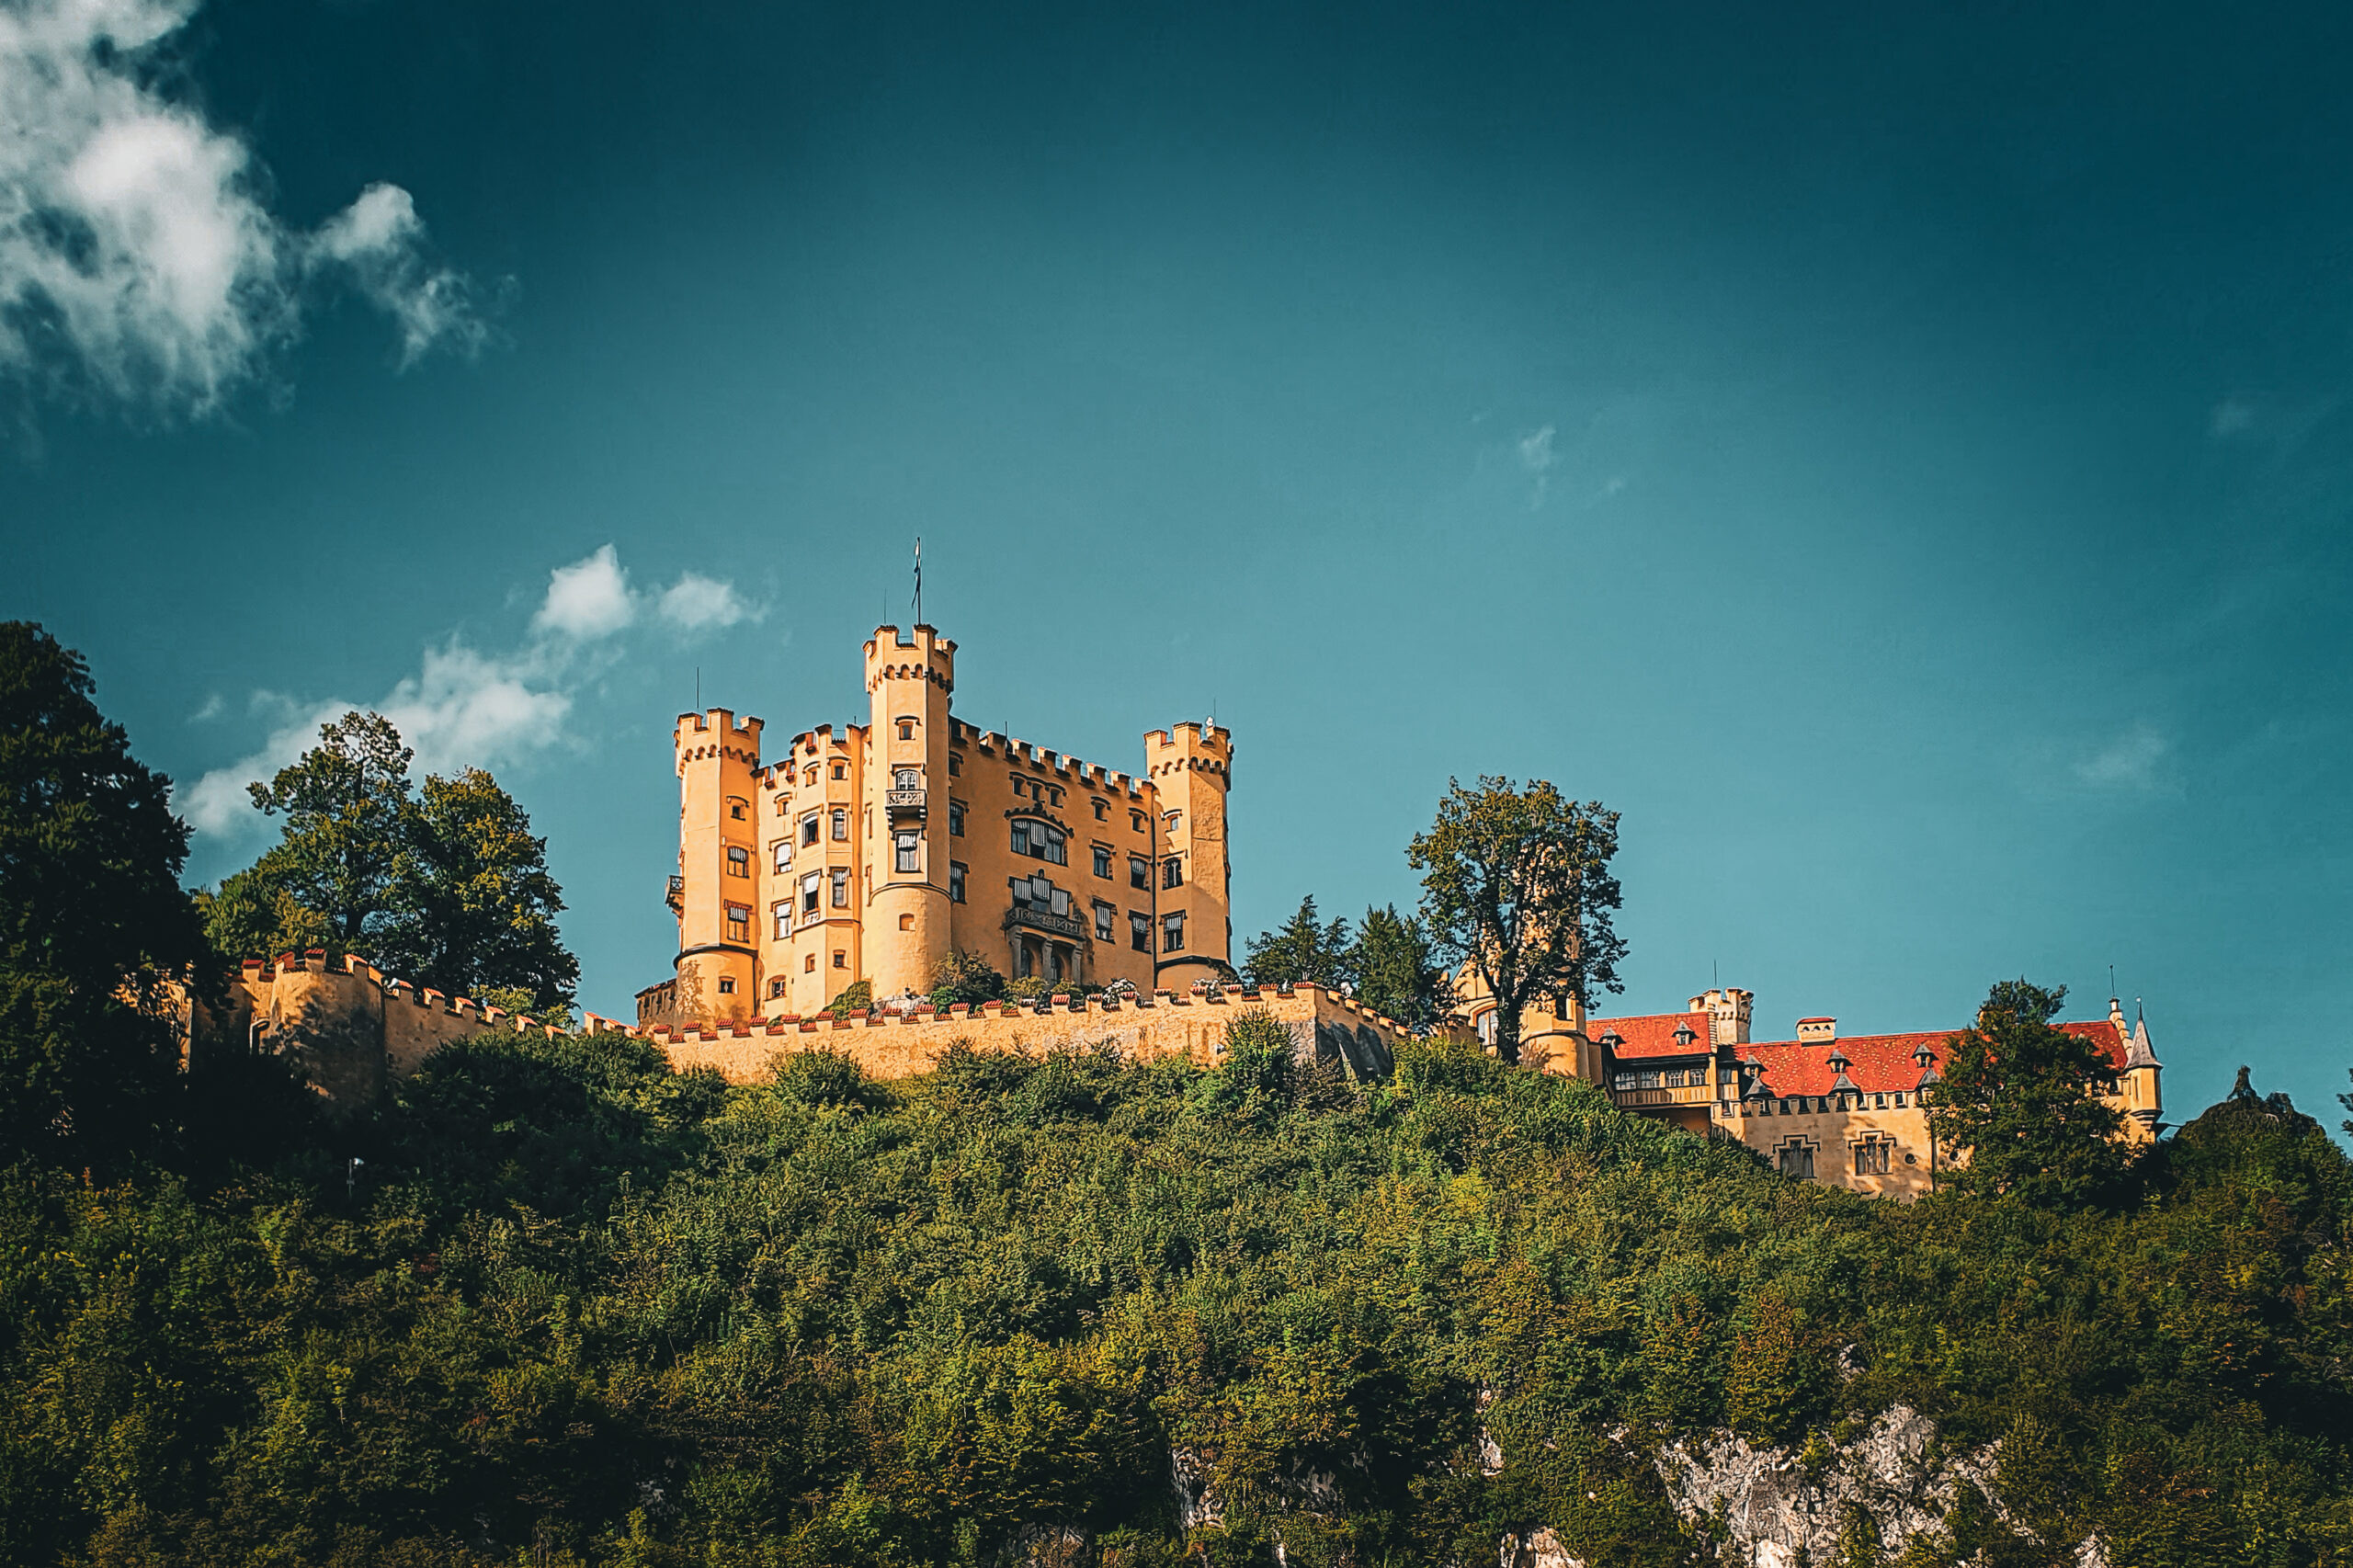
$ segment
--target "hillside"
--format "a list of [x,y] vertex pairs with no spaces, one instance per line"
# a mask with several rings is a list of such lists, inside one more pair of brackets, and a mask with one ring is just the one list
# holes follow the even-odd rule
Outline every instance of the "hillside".
[[1780,1179],[1746,1153],[1626,1118],[1587,1086],[1449,1052],[1410,1052],[1374,1087],[1302,1071],[1245,1028],[1222,1070],[952,1053],[933,1074],[880,1086],[822,1053],[785,1060],[773,1085],[731,1088],[621,1038],[485,1038],[440,1051],[370,1123],[334,1130],[263,1084],[240,1090],[236,1146],[192,1153],[189,1171],[108,1187],[19,1170],[0,1192],[0,1561],[28,1564],[947,1563],[1393,1563],[1752,1560],[1737,1522],[1677,1506],[1661,1452],[1782,1450],[1783,1492],[1835,1478],[1881,1412],[1909,1412],[1953,1504],[1907,1544],[1900,1511],[1834,1510],[1844,1561],[2066,1562],[2094,1531],[2109,1564],[2344,1562],[2353,1544],[2347,1159],[2308,1118],[2242,1095],[2145,1158],[2116,1210],[2063,1214],[1947,1196],[1905,1208]]

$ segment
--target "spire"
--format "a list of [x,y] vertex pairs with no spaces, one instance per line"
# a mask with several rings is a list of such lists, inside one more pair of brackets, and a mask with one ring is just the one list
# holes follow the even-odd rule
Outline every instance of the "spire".
[[2135,1019],[2130,1037],[2127,1056],[2125,1064],[2128,1070],[2140,1067],[2159,1068],[2163,1065],[2154,1055],[2146,1027],[2140,998],[2136,998]]

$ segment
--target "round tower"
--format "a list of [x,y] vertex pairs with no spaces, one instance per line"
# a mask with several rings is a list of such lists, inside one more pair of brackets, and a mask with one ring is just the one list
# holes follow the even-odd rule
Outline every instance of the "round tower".
[[676,875],[670,881],[669,902],[679,921],[672,1022],[680,1028],[703,1028],[750,1021],[757,1010],[758,960],[756,926],[761,903],[755,774],[759,766],[760,719],[747,717],[739,723],[728,710],[714,708],[702,714],[681,714],[674,733],[674,754],[680,788],[680,850]]
[[949,857],[947,833],[949,712],[954,680],[954,644],[926,624],[903,630],[885,625],[864,646],[870,722],[861,841],[867,875],[862,942],[868,978],[877,999],[929,993],[935,968],[950,948]]
[[1233,758],[1231,732],[1211,722],[1187,722],[1146,735],[1147,771],[1160,819],[1154,828],[1158,858],[1153,881],[1156,987],[1181,987],[1197,978],[1218,978],[1231,964],[1230,873],[1227,836],[1227,806]]

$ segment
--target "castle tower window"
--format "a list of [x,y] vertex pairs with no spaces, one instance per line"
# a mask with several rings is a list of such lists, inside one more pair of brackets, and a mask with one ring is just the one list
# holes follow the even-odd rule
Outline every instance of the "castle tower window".
[[813,765],[804,768],[803,780],[804,787],[813,788],[817,784],[817,769]]
[[1132,830],[1139,834],[1146,832],[1145,818],[1143,812],[1131,810],[1131,814]]
[[733,977],[722,977],[719,980],[717,989],[722,994],[732,994],[735,990],[735,983]]
[[951,903],[961,903],[966,902],[966,887],[967,867],[961,863],[951,862],[949,869],[949,888]]
[[1134,950],[1148,953],[1152,951],[1150,919],[1148,915],[1140,912],[1130,912],[1131,945]]
[[1093,847],[1093,869],[1096,876],[1108,881],[1112,875],[1112,850],[1108,846],[1097,845]]
[[949,807],[949,824],[950,835],[964,836],[966,808],[963,801],[950,800]]
[[786,979],[781,976],[770,978],[767,994],[770,999],[781,999],[787,994],[788,985]]
[[779,795],[774,801],[774,812],[777,816],[783,817],[787,815],[790,801],[788,796]]
[[730,819],[737,821],[748,820],[748,802],[743,799],[731,797],[728,801]]
[[1170,811],[1164,813],[1164,822],[1167,832],[1173,836],[1178,831],[1181,812],[1175,811]]
[[817,814],[812,813],[802,819],[801,841],[803,846],[813,846],[818,843],[820,835],[820,822]]
[[848,813],[846,808],[835,808],[831,814],[831,835],[834,840],[846,841],[849,839]]
[[790,900],[777,902],[772,907],[772,927],[774,939],[784,940],[790,936],[791,913]]
[[813,973],[816,967],[817,960],[814,952],[805,956],[804,962],[804,973]]
[[847,763],[837,762],[832,765],[831,776],[834,780],[845,780],[847,777]]
[[801,913],[805,915],[815,915],[819,904],[819,891],[822,880],[821,873],[812,872],[804,877],[801,883]]
[[915,790],[922,788],[920,771],[912,767],[902,767],[894,771],[893,788],[899,790]]
[[846,950],[836,949],[832,953],[832,967],[838,970],[844,970],[847,969]]
[[1184,947],[1185,915],[1181,911],[1165,916],[1163,920],[1163,950],[1169,952],[1181,951]]
[[895,871],[902,873],[914,873],[919,869],[920,835],[914,830],[903,830],[894,834]]
[[773,868],[776,872],[781,874],[789,873],[793,856],[793,848],[790,838],[778,840],[773,846]]
[[1048,790],[1051,805],[1059,809],[1063,802],[1064,792],[1061,788],[1049,786]]
[[1138,856],[1130,856],[1131,887],[1141,890],[1147,890],[1151,887],[1150,875],[1150,864],[1144,858]]
[[950,777],[960,777],[961,772],[961,754],[951,751],[949,756],[949,772]]
[[831,905],[836,908],[849,907],[850,872],[848,868],[835,868],[831,874]]
[[1163,864],[1162,887],[1168,889],[1177,888],[1183,884],[1182,861],[1173,857],[1166,859]]
[[749,906],[735,904],[728,904],[725,911],[729,939],[740,942],[748,941],[751,913]]
[[751,874],[751,859],[750,851],[742,846],[730,846],[726,849],[727,873],[732,876],[748,878]]
[[1096,820],[1101,821],[1108,819],[1108,802],[1102,799],[1097,798],[1091,801]]
[[1108,943],[1114,936],[1116,907],[1097,900],[1093,906],[1096,939]]
[[903,741],[912,741],[915,737],[915,720],[909,718],[902,718],[897,721],[898,738]]

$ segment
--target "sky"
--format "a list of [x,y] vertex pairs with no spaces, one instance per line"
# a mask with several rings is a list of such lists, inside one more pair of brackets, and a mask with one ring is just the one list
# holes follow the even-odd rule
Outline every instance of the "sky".
[[1211,712],[1236,738],[1232,836],[1237,937],[1277,924],[1306,892],[1342,915],[1416,897],[1403,852],[1453,777],[1541,778],[1621,812],[1625,1011],[1667,1011],[1715,981],[1754,990],[1759,1039],[1826,1013],[1848,1034],[1956,1026],[2001,977],[2069,986],[2074,1017],[2143,1004],[2177,1120],[2222,1096],[2239,1064],[2335,1126],[2353,1048],[2353,10],[2310,6],[1215,5],[528,6],[494,0],[0,0],[0,617],[35,619],[89,658],[100,698],[196,827],[192,882],[241,868],[267,840],[241,790],[348,705],[393,714],[429,768],[490,766],[547,835],[589,1008],[616,1016],[669,970],[673,718],[701,696],[790,733],[864,717],[858,645],[880,621],[907,622],[910,542],[924,539],[925,618],[959,642],[959,714],[1097,763],[1133,767],[1146,730]]

